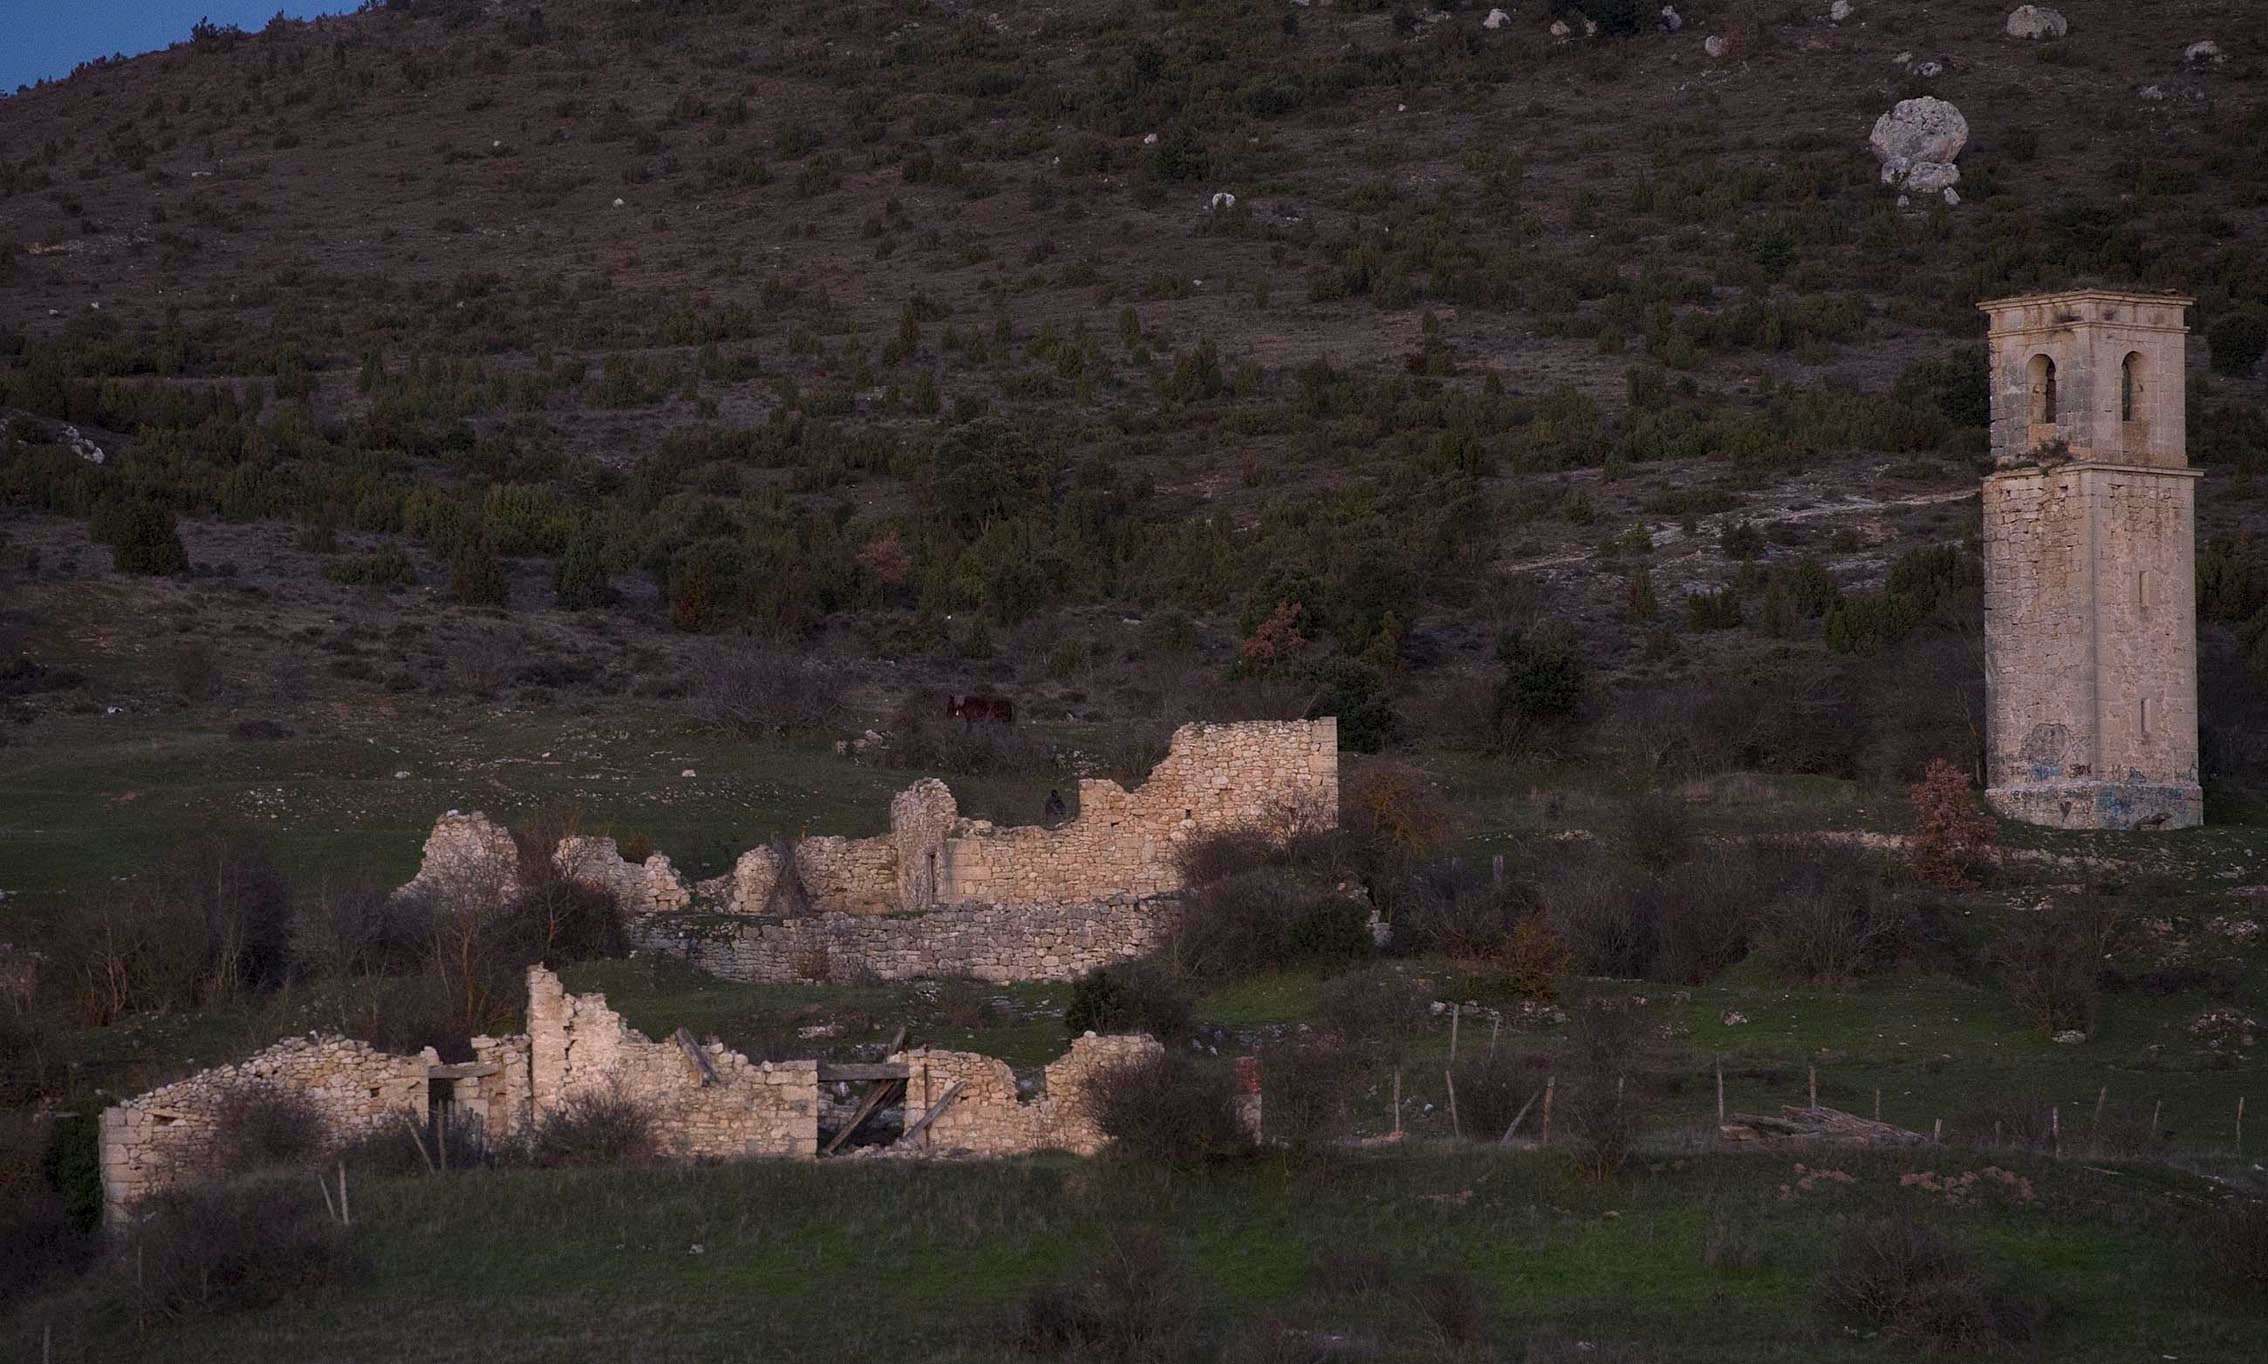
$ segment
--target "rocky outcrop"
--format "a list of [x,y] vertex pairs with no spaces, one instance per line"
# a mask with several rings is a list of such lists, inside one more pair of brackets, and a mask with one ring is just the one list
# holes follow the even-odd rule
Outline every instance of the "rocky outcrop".
[[2009,14],[2006,21],[2006,33],[2011,37],[2030,40],[2065,37],[2068,31],[2068,21],[2062,13],[2052,8],[2033,4],[2026,4],[2018,7]]
[[1923,193],[1950,193],[1961,177],[1955,162],[1966,144],[1969,127],[1957,108],[1943,99],[1926,96],[1899,102],[1892,111],[1878,118],[1869,142],[1881,165],[1881,178],[1884,184]]

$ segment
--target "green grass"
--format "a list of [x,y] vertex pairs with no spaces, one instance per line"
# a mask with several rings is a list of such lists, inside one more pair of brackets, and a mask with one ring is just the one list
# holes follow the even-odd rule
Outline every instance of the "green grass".
[[[1162,1178],[1117,1166],[1057,1160],[964,1164],[749,1165],[631,1172],[497,1172],[428,1180],[364,1180],[356,1190],[356,1244],[366,1269],[335,1287],[240,1317],[166,1324],[141,1337],[52,1308],[18,1315],[18,1342],[52,1321],[58,1359],[232,1360],[255,1356],[357,1361],[862,1359],[995,1360],[1014,1353],[1004,1336],[1024,1295],[1046,1284],[1075,1284],[1094,1266],[1113,1227],[1155,1226],[1165,1233],[1203,1358],[1261,1317],[1352,1335],[1391,1359],[1424,1358],[1409,1289],[1424,1272],[1462,1273],[1478,1286],[1504,1358],[1534,1335],[1564,1335],[1678,1361],[1865,1360],[1912,1357],[1823,1316],[1812,1300],[1818,1270],[1853,1221],[1898,1213],[1924,1220],[1964,1249],[1986,1278],[2045,1295],[2055,1310],[2045,1350],[2059,1360],[2131,1361],[2139,1347],[2188,1360],[2255,1359],[2268,1349],[2268,1319],[2219,1284],[2193,1231],[2219,1195],[2198,1178],[1994,1156],[2034,1182],[2038,1200],[1959,1206],[1897,1181],[1910,1168],[1952,1173],[1989,1163],[1965,1151],[1813,1157],[1857,1180],[1782,1197],[1794,1164],[1784,1156],[1642,1157],[1612,1186],[1575,1184],[1558,1154],[1424,1148],[1301,1173],[1269,1161]],[[1314,1266],[1326,1251],[1380,1253],[1393,1268],[1387,1291],[1344,1298],[1325,1292]],[[1710,1268],[1702,1251],[1718,1223],[1737,1224],[1761,1258],[1742,1267]]]

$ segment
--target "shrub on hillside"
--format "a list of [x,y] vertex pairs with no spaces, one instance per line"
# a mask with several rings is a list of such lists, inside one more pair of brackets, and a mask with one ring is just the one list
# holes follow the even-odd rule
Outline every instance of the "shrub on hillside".
[[1253,870],[1202,886],[1181,918],[1171,946],[1172,958],[1182,972],[1198,979],[1227,979],[1275,969],[1284,964],[1286,938],[1290,925],[1305,904],[1305,897],[1278,872]]
[[1818,860],[1798,868],[1763,905],[1757,917],[1756,934],[1763,951],[1785,982],[1801,985],[1843,986],[1876,969],[1914,955],[1920,950],[1921,922],[1910,907],[1882,892],[1864,861],[1821,850]]
[[1351,1100],[1361,1077],[1362,1056],[1333,1036],[1310,1034],[1280,1038],[1260,1052],[1263,1137],[1298,1160],[1311,1161],[1324,1157],[1351,1132],[1352,1122]]
[[215,1109],[213,1134],[207,1157],[207,1173],[225,1179],[273,1169],[300,1167],[316,1162],[329,1151],[330,1135],[323,1115],[313,1100],[301,1091],[262,1083],[243,1083],[225,1094]]
[[529,1135],[526,1154],[531,1163],[543,1168],[636,1165],[650,1162],[659,1155],[654,1113],[648,1106],[619,1089],[590,1090],[569,1097],[545,1115]]
[[1957,1252],[1932,1231],[1906,1219],[1889,1219],[1864,1224],[1835,1239],[1839,1248],[1819,1286],[1821,1303],[1831,1314],[1862,1323],[1889,1336],[1913,1341],[1935,1351],[1951,1353],[1986,1352],[2029,1339],[2034,1314],[2020,1303],[1990,1292]]
[[1065,1013],[1065,1027],[1073,1037],[1092,1031],[1101,1034],[1143,1032],[1170,1043],[1186,1037],[1195,999],[1169,967],[1153,959],[1137,959],[1096,969],[1075,982]]
[[2255,1198],[2243,1198],[2220,1217],[2212,1242],[2215,1265],[2221,1276],[2256,1301],[2268,1301],[2268,1203]]
[[1452,1071],[1459,1125],[1465,1138],[1483,1142],[1501,1141],[1517,1118],[1532,1135],[1541,1121],[1536,1106],[1546,1078],[1538,1059],[1504,1048],[1492,1049],[1480,1047],[1462,1053]]
[[1370,909],[1361,901],[1339,896],[1329,896],[1312,901],[1294,913],[1285,927],[1283,953],[1285,962],[1331,965],[1357,961],[1371,955],[1376,947],[1370,928]]
[[1570,1009],[1565,1064],[1557,1101],[1579,1178],[1604,1181],[1619,1171],[1651,1111],[1649,1081],[1660,1042],[1651,1009],[1631,998],[1599,992],[1577,1001]]
[[146,575],[176,575],[188,572],[189,560],[171,512],[152,502],[134,501],[120,505],[112,517],[106,520],[100,508],[89,532],[96,541],[113,545],[115,567],[118,572]]
[[1044,739],[1022,725],[962,721],[948,718],[945,696],[924,692],[911,695],[898,710],[888,729],[890,760],[897,765],[963,776],[998,774],[1047,775],[1059,771],[1058,757]]
[[1364,1062],[1374,1065],[1398,1064],[1410,1041],[1426,1029],[1431,992],[1403,970],[1387,965],[1374,965],[1327,981],[1318,994],[1315,1010],[1316,1026],[1355,1052]]
[[1968,887],[1967,869],[1989,851],[1997,837],[1997,824],[1977,803],[1967,777],[1942,758],[1932,760],[1921,781],[1909,789],[1909,798],[1914,811],[1915,827],[1909,847],[1915,873],[1925,881],[1951,890]]
[[2123,923],[2117,907],[2095,899],[2058,907],[2014,912],[2003,928],[1994,951],[1995,964],[2010,995],[2042,1031],[2051,1035],[2072,1031],[2092,1033],[2099,1008],[2104,965]]
[[2214,321],[2206,330],[2212,368],[2215,373],[2237,377],[2247,376],[2268,351],[2268,309],[2255,306],[2236,310]]
[[400,546],[388,545],[370,553],[346,557],[324,564],[320,572],[326,580],[342,585],[394,589],[412,587],[417,583],[415,563]]
[[293,909],[289,931],[291,958],[295,975],[335,979],[356,976],[413,973],[423,966],[431,940],[430,903],[413,896],[397,896],[373,882],[356,882],[320,888]]
[[1233,1081],[1227,1074],[1201,1067],[1186,1057],[1170,1053],[1117,1066],[1093,1085],[1096,1125],[1111,1142],[1109,1153],[1116,1158],[1156,1166],[1186,1168],[1231,1159],[1250,1151],[1250,1141],[1238,1119]]
[[743,738],[818,736],[832,731],[842,718],[846,681],[835,667],[810,657],[722,644],[704,658],[699,667],[701,708],[710,722]]
[[1048,1284],[1028,1294],[1010,1341],[1022,1353],[1103,1361],[1107,1364],[1173,1364],[1187,1356],[1188,1307],[1162,1237],[1155,1229],[1137,1226],[1117,1231],[1083,1288],[1076,1291]]
[[157,867],[121,887],[105,889],[72,907],[61,929],[56,968],[75,998],[84,1022],[101,1027],[128,1013],[224,1004],[279,983],[288,963],[289,890],[256,842],[234,834],[195,836],[174,847]]
[[339,1278],[350,1266],[345,1230],[332,1217],[315,1182],[302,1174],[277,1174],[242,1181],[184,1186],[156,1194],[139,1205],[138,1216],[121,1228],[112,1270],[118,1289],[139,1308],[144,1321],[255,1308],[295,1292],[316,1288]]
[[1339,829],[1358,878],[1368,887],[1374,900],[1386,906],[1419,859],[1446,840],[1451,830],[1452,814],[1433,776],[1414,765],[1398,762],[1370,762],[1347,779],[1342,788]]
[[95,1248],[87,1229],[72,1217],[63,1195],[51,1184],[47,1171],[54,1134],[50,1122],[27,1111],[0,1112],[0,1302],[17,1300],[19,1296],[82,1266]]

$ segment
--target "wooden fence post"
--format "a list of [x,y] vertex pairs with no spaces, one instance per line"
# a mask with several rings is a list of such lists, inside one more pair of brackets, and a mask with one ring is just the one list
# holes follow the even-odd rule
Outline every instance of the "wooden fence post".
[[1556,1076],[1547,1076],[1541,1119],[1540,1142],[1544,1145],[1549,1145],[1551,1138],[1551,1126],[1556,1080]]

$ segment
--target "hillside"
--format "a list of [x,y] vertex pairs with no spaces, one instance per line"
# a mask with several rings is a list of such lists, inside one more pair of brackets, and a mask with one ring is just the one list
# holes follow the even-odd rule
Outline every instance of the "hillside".
[[[851,734],[915,685],[1012,690],[1036,719],[1101,721],[1321,705],[1373,715],[1366,740],[1470,743],[1487,726],[1499,635],[1564,626],[1594,665],[1593,716],[1682,674],[1840,677],[1816,643],[1836,590],[1873,591],[1899,553],[1962,538],[1981,440],[1977,298],[2092,279],[2196,294],[2195,430],[2209,534],[2243,524],[2262,435],[2259,372],[2207,377],[2213,327],[2267,303],[2260,20],[2233,6],[2074,4],[2066,39],[2008,39],[1997,6],[1868,5],[1839,25],[1801,8],[1694,7],[1681,29],[1555,42],[1544,15],[1256,5],[927,7],[412,2],[107,64],[0,102],[0,404],[18,410],[9,478],[22,598],[76,650],[114,651],[117,628],[151,612],[193,613],[224,677],[273,672],[257,627],[423,637],[376,650],[369,692],[477,692],[565,657],[563,692],[667,690],[700,633],[787,641],[845,671],[821,690],[858,698]],[[1957,206],[1899,211],[1866,146],[1874,117],[1921,92],[1953,100],[1971,125]],[[106,498],[147,495],[177,514],[195,573],[185,587],[73,575],[82,519]],[[430,609],[467,541],[503,557],[510,617]],[[1717,735],[1706,741],[1773,766],[1898,774],[1909,764]],[[112,451],[100,469],[41,445],[56,429],[33,417],[72,419]],[[1286,605],[1290,646],[1227,674],[1241,642]],[[560,559],[575,564],[568,604],[619,603],[596,619],[557,610]],[[2229,59],[2184,62],[2202,35]],[[1688,591],[1733,590],[1689,613]]]

